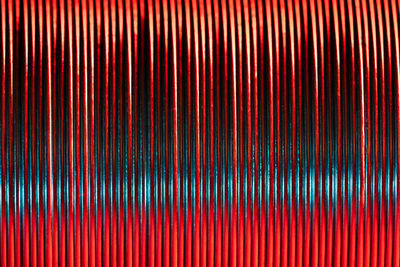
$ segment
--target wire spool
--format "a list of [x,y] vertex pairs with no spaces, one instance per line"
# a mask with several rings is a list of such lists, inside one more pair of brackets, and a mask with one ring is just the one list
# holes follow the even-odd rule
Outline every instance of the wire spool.
[[397,1],[247,0],[214,1],[210,0],[87,0],[0,0],[1,45],[0,198],[0,266],[347,266],[400,266],[400,207],[397,202],[400,144],[400,55],[398,22],[400,5]]

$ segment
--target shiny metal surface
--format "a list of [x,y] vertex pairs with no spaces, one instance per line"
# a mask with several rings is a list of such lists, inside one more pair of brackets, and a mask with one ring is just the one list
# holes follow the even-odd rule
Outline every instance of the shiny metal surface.
[[214,0],[0,0],[1,49],[0,150],[0,266],[386,266],[400,266],[400,206],[398,200],[400,141],[400,62],[399,29],[400,2],[393,0],[338,0]]

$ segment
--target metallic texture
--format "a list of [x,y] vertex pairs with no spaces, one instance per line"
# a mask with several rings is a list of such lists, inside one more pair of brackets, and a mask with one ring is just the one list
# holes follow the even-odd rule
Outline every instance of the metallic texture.
[[392,0],[105,0],[0,0],[1,93],[0,106],[0,266],[271,266],[400,266],[400,206],[398,192],[400,173],[400,53],[399,34],[400,2]]

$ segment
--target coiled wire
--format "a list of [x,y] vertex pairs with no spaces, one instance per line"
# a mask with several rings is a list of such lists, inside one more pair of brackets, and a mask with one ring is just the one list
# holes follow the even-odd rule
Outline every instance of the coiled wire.
[[400,138],[400,55],[398,22],[400,9],[399,1],[361,0],[348,1],[310,0],[214,0],[0,0],[1,31],[0,214],[0,266],[355,266],[400,266],[400,206],[398,200]]

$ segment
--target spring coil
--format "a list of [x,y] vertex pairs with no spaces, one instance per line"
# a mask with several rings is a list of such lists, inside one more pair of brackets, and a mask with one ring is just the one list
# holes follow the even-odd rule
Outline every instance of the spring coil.
[[271,266],[400,266],[400,208],[397,189],[400,180],[400,58],[399,35],[400,3],[394,0],[108,0],[0,0],[1,53],[0,158],[0,266]]

